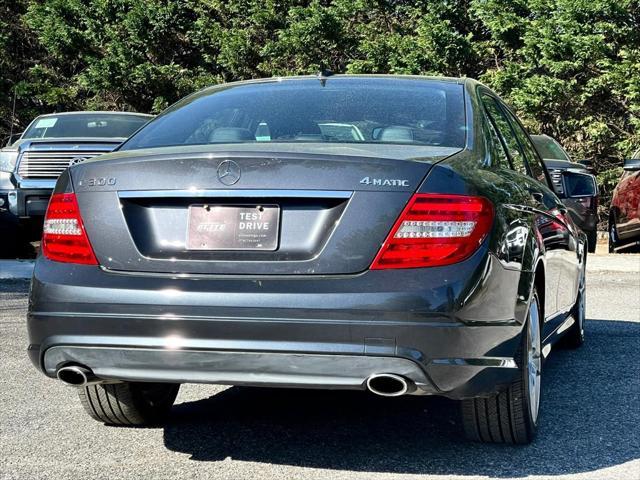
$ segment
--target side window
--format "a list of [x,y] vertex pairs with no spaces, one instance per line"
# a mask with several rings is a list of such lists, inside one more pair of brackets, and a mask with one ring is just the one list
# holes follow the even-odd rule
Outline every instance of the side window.
[[526,175],[528,173],[526,167],[524,154],[507,118],[495,99],[488,95],[482,94],[481,99],[490,118],[498,132],[508,152],[509,157],[511,160],[512,168],[518,172]]
[[506,168],[510,168],[509,160],[499,135],[491,121],[486,121],[486,132],[488,147],[491,154],[491,165]]
[[544,167],[540,158],[531,141],[529,136],[512,113],[508,109],[504,108],[505,111],[511,122],[514,131],[522,147],[532,176],[537,180],[545,185],[549,186],[547,180]]

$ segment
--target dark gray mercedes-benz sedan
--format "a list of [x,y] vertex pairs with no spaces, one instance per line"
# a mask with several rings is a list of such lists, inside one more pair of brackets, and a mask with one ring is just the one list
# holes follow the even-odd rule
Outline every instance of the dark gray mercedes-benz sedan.
[[260,386],[366,390],[383,396],[440,395],[461,401],[466,435],[480,441],[527,443],[536,435],[544,359],[561,336],[565,344],[579,347],[584,337],[586,239],[553,191],[546,169],[519,121],[493,92],[473,80],[390,76],[320,76],[261,80],[214,86],[183,99],[150,122],[113,153],[70,167],[58,181],[46,214],[42,247],[33,275],[28,316],[31,361],[47,375],[77,387],[82,403],[91,417],[108,424],[136,425],[160,422],[169,412],[182,382]]

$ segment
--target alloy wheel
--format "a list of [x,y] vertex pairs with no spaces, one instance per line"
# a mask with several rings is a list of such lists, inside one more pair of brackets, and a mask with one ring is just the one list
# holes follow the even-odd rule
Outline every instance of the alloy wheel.
[[538,303],[534,297],[529,308],[529,319],[527,333],[527,373],[529,404],[531,418],[535,424],[537,420],[540,402],[541,386],[541,373],[542,363],[541,344],[540,323]]

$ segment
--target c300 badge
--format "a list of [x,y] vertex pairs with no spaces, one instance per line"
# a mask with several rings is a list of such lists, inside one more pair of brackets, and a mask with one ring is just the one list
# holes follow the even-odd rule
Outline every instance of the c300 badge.
[[115,177],[98,177],[94,178],[90,178],[82,180],[79,183],[80,186],[93,187],[110,186],[114,186],[117,182]]

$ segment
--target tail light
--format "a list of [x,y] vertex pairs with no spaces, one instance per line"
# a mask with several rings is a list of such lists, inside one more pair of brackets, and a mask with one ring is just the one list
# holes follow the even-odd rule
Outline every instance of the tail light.
[[45,217],[42,242],[42,252],[48,259],[61,262],[94,265],[98,264],[84,227],[75,194],[71,193],[56,193],[51,197]]
[[488,234],[493,222],[494,210],[490,201],[483,197],[456,195],[424,194],[414,194],[395,224],[372,264],[371,269],[407,268],[441,266],[458,262],[467,258],[475,251]]

